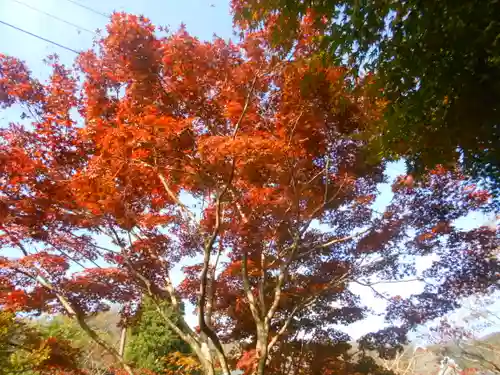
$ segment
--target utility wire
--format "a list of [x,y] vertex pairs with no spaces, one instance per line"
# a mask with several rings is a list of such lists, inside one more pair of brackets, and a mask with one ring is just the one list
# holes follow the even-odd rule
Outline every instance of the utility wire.
[[78,29],[95,35],[95,32],[92,31],[81,26],[75,24],[59,17],[32,6],[24,2],[17,0],[10,0],[12,1],[19,4],[52,18],[69,25]]
[[86,5],[80,3],[74,0],[65,0],[76,5],[89,11],[108,19],[110,18],[110,15],[99,11],[93,8]]
[[67,50],[76,54],[80,54],[80,52],[71,48],[58,43],[40,36],[15,26],[11,24],[4,21],[0,20],[0,23],[19,31],[34,37],[41,40],[49,43],[59,47],[63,49]]

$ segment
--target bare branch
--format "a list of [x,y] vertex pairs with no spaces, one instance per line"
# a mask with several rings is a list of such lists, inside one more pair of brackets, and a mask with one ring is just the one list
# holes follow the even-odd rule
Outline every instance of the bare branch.
[[313,211],[310,216],[310,218],[303,227],[300,232],[300,236],[302,236],[307,230],[314,219],[317,213],[323,209],[326,205],[334,201],[342,189],[345,183],[345,178],[344,180],[339,188],[333,196],[325,202],[325,201],[315,209]]
[[247,261],[247,253],[244,249],[242,256],[242,271],[241,269],[242,275],[243,283],[245,294],[249,303],[250,309],[253,317],[257,324],[261,324],[262,320],[255,298],[251,290],[248,276]]
[[173,192],[170,188],[168,182],[162,172],[157,172],[158,176],[168,195],[173,199],[175,203],[179,205],[186,214],[194,221],[196,220],[195,216],[178,198]]
[[412,279],[392,280],[382,280],[374,282],[367,282],[366,284],[370,286],[376,285],[379,284],[393,284],[402,283],[420,281],[418,282],[422,282],[426,281],[422,278],[412,278]]
[[294,124],[289,138],[288,145],[290,145],[297,125],[304,112],[303,110],[302,110],[297,117],[294,122]]
[[299,242],[299,238],[297,235],[292,245],[290,254],[287,260],[280,265],[280,271],[274,293],[274,298],[271,306],[267,313],[265,320],[266,320],[266,323],[269,323],[276,311],[279,305],[282,290],[281,290],[285,280],[288,268],[293,259],[298,248]]
[[265,254],[263,249],[261,252],[261,277],[259,280],[259,302],[261,307],[261,311],[266,311],[266,306],[264,294],[266,279],[266,259]]
[[329,161],[329,157],[326,158],[325,173],[325,183],[324,200],[324,204],[326,204],[328,193],[328,177]]
[[352,235],[339,238],[335,238],[325,243],[312,247],[312,249],[304,253],[301,253],[299,257],[295,259],[300,259],[311,254],[319,249],[322,249],[330,246],[335,244],[344,242],[359,236],[364,233],[365,233],[370,229],[368,229],[358,233]]
[[359,281],[360,280],[354,280],[352,281],[358,284],[369,288],[378,296],[388,301],[390,301],[390,299],[383,294],[376,290],[371,284],[367,284]]
[[[157,311],[170,328],[184,340],[191,344],[199,344],[199,342],[196,338],[191,329],[186,332],[179,328],[165,312],[157,300],[156,296],[151,295],[151,299],[153,302]],[[183,318],[180,316],[175,318],[180,319],[181,326],[188,327],[187,323],[185,323]]]
[[208,273],[210,266],[210,257],[213,246],[219,233],[222,219],[221,205],[222,199],[233,179],[235,170],[235,161],[233,160],[231,173],[228,182],[217,196],[215,205],[216,209],[215,217],[216,221],[211,235],[204,247],[204,255],[203,266],[200,278],[199,314],[199,320],[200,328],[206,326],[205,317],[205,312],[206,294]]
[[154,166],[143,161],[137,160],[136,162],[146,167],[153,169],[156,173],[169,197],[176,203],[189,218],[194,221],[196,220],[195,215],[191,212],[187,206],[183,204],[171,189],[167,180],[164,174],[158,170],[159,169]]
[[6,228],[2,226],[2,228],[1,228],[19,248],[23,254],[24,256],[28,256],[29,254],[28,252],[22,243],[9,232]]
[[285,322],[280,329],[276,334],[270,341],[268,345],[268,351],[270,351],[274,346],[278,340],[286,331],[292,320],[295,316],[296,313],[299,309],[299,305],[296,305],[290,314],[285,321]]
[[[296,314],[302,310],[314,304],[321,295],[323,291],[321,291],[312,295],[301,303],[296,305],[292,310],[280,329],[276,334],[270,341],[266,350],[270,351],[274,346],[277,342],[280,337],[285,333]],[[336,279],[332,279],[324,290],[326,290],[344,281],[348,277],[349,273],[346,273],[340,277]]]
[[209,327],[212,328],[212,322],[213,306],[215,290],[215,284],[216,272],[217,268],[223,248],[220,242],[216,258],[214,264],[211,269],[210,276],[207,287],[207,301],[206,318],[206,322]]
[[258,75],[256,74],[251,84],[250,89],[247,95],[244,106],[237,122],[234,129],[232,137],[235,138],[240,126],[249,105],[250,99],[252,95]]
[[55,249],[65,257],[72,261],[83,269],[84,269],[88,268],[85,266],[77,260],[70,256],[69,254],[62,250],[58,248]]
[[198,318],[201,332],[207,335],[212,341],[215,347],[224,372],[225,373],[229,373],[229,368],[222,345],[217,335],[211,328],[209,322],[207,325],[206,318],[205,308],[207,297],[207,282],[210,265],[210,257],[213,246],[218,236],[222,219],[222,205],[221,207],[222,200],[233,180],[235,169],[235,159],[233,159],[231,173],[228,181],[222,190],[217,196],[216,201],[216,222],[212,233],[210,237],[206,242],[204,248],[204,255],[203,266],[200,278],[200,288]]

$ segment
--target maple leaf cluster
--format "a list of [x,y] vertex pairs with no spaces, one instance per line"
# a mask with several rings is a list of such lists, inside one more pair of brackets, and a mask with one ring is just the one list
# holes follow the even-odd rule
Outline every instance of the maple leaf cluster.
[[[85,316],[107,309],[110,303],[122,304],[123,324],[131,321],[144,295],[159,304],[166,300],[180,312],[185,299],[195,303],[199,326],[193,330],[182,317],[175,321],[164,317],[170,328],[191,346],[206,375],[218,368],[226,375],[237,365],[259,374],[285,372],[288,365],[309,374],[342,371],[367,374],[374,369],[367,362],[345,361],[333,349],[349,338],[332,327],[360,321],[367,312],[348,285],[356,282],[370,287],[373,280],[398,281],[416,273],[413,260],[434,253],[438,258],[424,276],[435,281],[410,298],[391,301],[387,318],[400,326],[369,335],[362,342],[367,349],[380,349],[383,356],[406,340],[405,332],[456,307],[461,297],[494,290],[498,277],[497,230],[486,227],[465,231],[454,224],[473,210],[488,208],[489,194],[468,182],[458,171],[438,169],[417,182],[403,176],[394,183],[392,200],[383,212],[375,212],[373,204],[385,179],[383,160],[368,161],[367,138],[382,117],[383,104],[370,94],[371,79],[352,82],[343,67],[326,67],[303,49],[286,58],[267,44],[264,33],[249,33],[239,45],[219,39],[203,43],[183,30],[162,36],[146,18],[116,12],[96,48],[80,54],[72,71],[53,57],[49,60],[53,72],[47,83],[36,80],[22,62],[0,54],[0,105],[5,108],[18,104],[26,109],[24,122],[12,123],[1,131],[0,166],[0,247],[10,252],[0,258],[1,306],[16,311],[64,313],[73,317],[90,336],[112,354],[128,374],[133,372],[117,351],[86,324]],[[193,260],[179,286],[170,278],[173,268],[187,258]],[[230,358],[223,345],[228,342],[242,342],[242,357]],[[287,363],[292,356],[300,362]]]

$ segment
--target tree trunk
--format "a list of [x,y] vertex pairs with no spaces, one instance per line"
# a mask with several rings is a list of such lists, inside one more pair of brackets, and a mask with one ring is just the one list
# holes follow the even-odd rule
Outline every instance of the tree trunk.
[[269,332],[268,327],[265,327],[265,323],[257,326],[257,347],[256,347],[259,357],[256,371],[256,375],[264,375],[266,367],[268,356],[268,340]]
[[203,342],[201,346],[201,353],[203,357],[202,362],[205,369],[205,371],[206,375],[214,375],[215,373],[213,362],[213,357],[207,342]]
[[127,329],[126,327],[122,327],[121,331],[120,340],[119,351],[119,355],[123,358],[125,353],[125,349],[127,336]]

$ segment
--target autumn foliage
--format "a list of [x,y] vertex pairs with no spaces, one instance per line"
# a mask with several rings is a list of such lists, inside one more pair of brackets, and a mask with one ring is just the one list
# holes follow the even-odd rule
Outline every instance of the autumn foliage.
[[30,371],[34,371],[38,374],[42,375],[67,372],[74,374],[80,374],[75,365],[81,353],[77,349],[73,348],[69,342],[52,337],[44,338],[35,328],[15,317],[14,313],[5,311],[0,312],[0,361],[1,365],[0,374],[25,374]]
[[[372,96],[371,78],[354,82],[347,78],[344,67],[327,67],[307,56],[307,39],[294,55],[283,57],[268,46],[261,33],[249,34],[239,45],[219,39],[202,43],[182,29],[174,33],[163,33],[145,18],[120,13],[113,16],[105,34],[94,49],[79,55],[74,70],[61,65],[55,55],[48,60],[53,73],[47,82],[38,81],[20,60],[0,54],[0,102],[2,107],[21,106],[24,119],[3,128],[0,152],[0,246],[6,251],[0,259],[1,303],[4,309],[34,313],[63,313],[73,317],[96,342],[104,347],[129,374],[133,372],[118,352],[86,324],[85,316],[107,309],[110,303],[121,304],[122,325],[131,322],[144,295],[159,305],[165,301],[180,312],[184,300],[195,304],[199,327],[191,328],[184,319],[163,318],[174,331],[190,345],[205,375],[217,370],[226,375],[238,365],[249,373],[286,374],[292,367],[294,374],[375,373],[364,358],[352,358],[345,347],[346,336],[336,328],[362,319],[368,312],[348,286],[355,282],[370,287],[374,281],[398,281],[416,273],[414,259],[429,254],[439,255],[423,276],[431,281],[422,293],[390,301],[386,318],[399,326],[372,333],[360,341],[361,348],[389,356],[405,342],[407,330],[456,308],[459,297],[492,291],[498,277],[497,232],[488,226],[466,231],[453,224],[472,210],[488,208],[489,195],[470,183],[458,171],[439,168],[417,183],[403,176],[394,183],[392,201],[379,213],[373,206],[384,178],[384,162],[367,158],[366,145],[385,105]],[[179,286],[172,281],[172,268],[188,257],[191,261]],[[241,343],[238,356],[230,356],[223,344]]]

